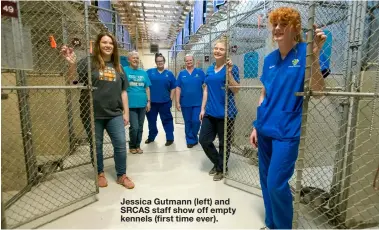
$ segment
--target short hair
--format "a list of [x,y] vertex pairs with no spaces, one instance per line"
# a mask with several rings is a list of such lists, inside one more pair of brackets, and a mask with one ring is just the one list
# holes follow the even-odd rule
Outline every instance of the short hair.
[[134,50],[130,52],[127,54],[128,59],[129,59],[133,56],[135,55],[139,56],[139,53],[136,51]]
[[155,56],[155,61],[156,63],[156,59],[159,57],[162,57],[164,62],[165,62],[165,57],[161,54],[163,53],[156,53]]
[[184,61],[186,61],[186,57],[192,57],[193,61],[194,60],[194,56],[191,54],[186,54],[184,58]]
[[295,38],[296,41],[301,42],[303,41],[301,34],[302,33],[301,22],[301,16],[299,12],[299,11],[294,8],[288,7],[280,7],[276,9],[269,13],[269,23],[272,25],[276,23],[285,22],[290,26],[296,30],[297,34]]

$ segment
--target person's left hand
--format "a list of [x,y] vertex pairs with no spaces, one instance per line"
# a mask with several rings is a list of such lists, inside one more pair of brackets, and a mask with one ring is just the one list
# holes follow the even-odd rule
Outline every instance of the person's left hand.
[[232,72],[233,63],[231,59],[227,59],[226,65],[227,67],[228,72],[232,73],[230,72]]
[[129,123],[129,116],[126,114],[123,115],[124,126],[127,126]]
[[313,52],[314,54],[319,55],[320,52],[325,42],[327,37],[324,32],[315,25],[313,26],[314,30],[314,37]]
[[146,106],[146,112],[149,112],[151,108],[151,105],[149,101]]

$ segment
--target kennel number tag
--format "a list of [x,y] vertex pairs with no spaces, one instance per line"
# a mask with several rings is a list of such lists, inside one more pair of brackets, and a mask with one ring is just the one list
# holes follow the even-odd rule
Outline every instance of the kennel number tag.
[[11,17],[18,18],[18,12],[17,5],[16,1],[1,1],[1,13],[2,15]]

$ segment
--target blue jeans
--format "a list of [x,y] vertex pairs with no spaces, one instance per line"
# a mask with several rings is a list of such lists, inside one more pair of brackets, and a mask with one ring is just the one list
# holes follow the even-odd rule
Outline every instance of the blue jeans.
[[127,158],[126,151],[126,138],[123,117],[122,115],[109,119],[96,119],[95,122],[96,146],[97,155],[97,159],[98,173],[102,173],[104,168],[103,161],[103,144],[104,130],[106,130],[111,139],[112,144],[114,149],[114,155],[115,167],[117,176],[121,176],[126,173],[126,162]]
[[133,149],[140,148],[140,144],[142,140],[143,129],[145,116],[146,112],[146,108],[144,107],[142,108],[129,108],[130,124],[129,134],[130,138],[129,145],[129,149]]

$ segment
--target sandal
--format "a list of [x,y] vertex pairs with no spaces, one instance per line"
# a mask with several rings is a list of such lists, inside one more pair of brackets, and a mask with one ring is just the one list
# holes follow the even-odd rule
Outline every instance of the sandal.
[[138,153],[137,152],[137,150],[135,149],[131,149],[130,148],[129,153],[134,154]]
[[140,154],[144,153],[142,152],[144,151],[140,148],[137,148],[137,152]]
[[125,188],[132,189],[136,186],[135,185],[129,177],[128,178],[125,174],[117,178],[117,183],[124,186]]

